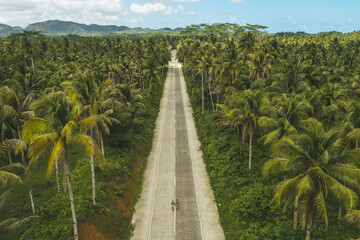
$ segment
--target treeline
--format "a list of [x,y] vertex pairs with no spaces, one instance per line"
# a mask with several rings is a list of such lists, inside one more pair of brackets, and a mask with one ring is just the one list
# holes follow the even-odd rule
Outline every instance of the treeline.
[[[360,128],[360,88],[359,73],[360,59],[359,55],[360,39],[358,33],[344,34],[336,36],[311,35],[297,36],[267,36],[260,31],[258,27],[252,28],[223,24],[203,27],[201,29],[215,29],[214,33],[200,30],[184,32],[178,46],[178,57],[182,63],[196,109],[196,117],[210,176],[217,200],[221,204],[220,213],[227,237],[231,239],[299,239],[299,229],[306,231],[306,239],[310,239],[314,225],[316,239],[336,239],[357,236],[358,229],[342,220],[359,223],[358,196],[360,188],[360,156],[359,152]],[[322,228],[330,225],[332,230],[330,235]],[[282,207],[284,214],[279,213],[275,206]],[[289,219],[293,220],[290,228],[287,223]],[[224,190],[224,180],[226,184],[228,191]],[[210,114],[212,121],[207,118]]]
[[[15,218],[11,214],[12,209],[7,209],[0,219],[0,231],[5,234],[16,228],[33,221],[23,236],[24,239],[67,239],[71,233],[78,240],[78,219],[83,220],[91,212],[100,212],[108,211],[103,202],[111,199],[103,193],[107,180],[123,184],[128,179],[136,154],[146,155],[146,151],[139,149],[150,140],[163,85],[160,81],[167,68],[167,63],[171,59],[169,38],[147,38],[129,39],[124,37],[100,38],[48,38],[36,31],[25,31],[0,40],[0,114],[1,118],[0,131],[0,182],[5,186],[0,189],[0,207],[7,208],[15,203],[10,200],[22,196],[18,186],[6,184],[12,181],[23,182],[27,185],[27,195],[20,218]],[[57,184],[51,186],[58,193],[42,196],[42,205],[37,204],[37,195],[41,195],[42,189],[35,189],[39,184],[37,168],[42,170],[41,176],[45,181],[45,173],[48,180],[54,178]],[[125,186],[113,186],[115,194],[122,195]],[[100,173],[101,183],[98,185],[96,172]],[[32,213],[30,217],[26,206],[30,206]],[[14,199],[19,202],[24,199]],[[37,177],[32,177],[33,172]]]

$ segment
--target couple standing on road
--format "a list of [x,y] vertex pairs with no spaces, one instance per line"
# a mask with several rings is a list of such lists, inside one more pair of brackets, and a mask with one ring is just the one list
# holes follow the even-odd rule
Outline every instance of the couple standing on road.
[[175,206],[177,211],[179,208],[180,203],[178,199],[176,199],[175,203],[174,200],[172,200],[171,205],[172,211],[174,211]]

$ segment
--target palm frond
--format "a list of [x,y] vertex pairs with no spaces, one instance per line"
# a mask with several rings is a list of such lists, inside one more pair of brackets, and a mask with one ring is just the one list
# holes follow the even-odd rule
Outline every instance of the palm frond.
[[335,179],[328,175],[326,175],[326,180],[328,187],[329,191],[338,201],[340,203],[348,209],[352,209],[357,203],[358,199],[358,197],[356,193],[339,182]]
[[89,136],[85,134],[84,134],[76,133],[78,134],[74,134],[71,140],[71,143],[83,150],[90,156],[90,155],[95,154],[98,160],[102,161],[103,160],[104,160],[100,149],[98,147],[95,141]]
[[7,191],[3,193],[0,195],[0,211],[3,209],[8,196],[9,196],[10,192],[11,191]]
[[11,164],[1,167],[0,166],[0,170],[5,171],[12,171],[23,170],[24,168],[24,166],[22,164],[18,163],[13,163],[15,164]]
[[25,218],[19,219],[21,220],[15,219],[13,220],[16,221],[12,223],[6,227],[4,228],[11,230],[15,230],[23,226],[23,225],[36,219],[38,219],[38,216],[37,215],[33,215]]
[[322,217],[325,223],[326,227],[328,227],[328,217],[326,205],[327,205],[326,201],[326,197],[323,191],[319,191],[315,194],[314,199],[314,206],[320,217]]
[[313,191],[314,187],[314,183],[310,176],[309,175],[305,175],[303,178],[299,179],[297,187],[296,196],[295,200],[298,201],[300,200],[302,196],[307,195],[308,195]]
[[346,216],[345,217],[346,220],[352,223],[354,223],[358,225],[359,227],[360,225],[360,210],[350,210]]
[[29,145],[28,154],[30,158],[30,160],[28,166],[26,170],[26,175],[28,175],[33,167],[36,166],[38,161],[40,157],[44,156],[46,153],[50,153],[53,147],[60,137],[58,132],[52,132],[43,134],[37,136],[32,139]]
[[63,159],[66,153],[66,148],[64,140],[61,138],[59,138],[57,142],[52,149],[48,162],[48,166],[46,174],[46,177],[50,176],[51,172],[52,174],[52,169],[55,163],[61,159]]
[[37,134],[40,134],[44,132],[48,132],[53,130],[53,128],[52,124],[48,121],[44,119],[37,117],[32,117],[24,124],[22,133],[22,137],[26,144],[27,143],[28,144],[33,136]]
[[262,172],[264,176],[268,176],[272,175],[277,176],[282,176],[286,174],[286,167],[288,160],[287,158],[275,158],[266,162],[263,167]]
[[299,180],[305,175],[303,174],[301,174],[291,179],[286,180],[277,185],[276,190],[276,192],[274,198],[277,202],[279,206],[280,205],[286,201],[289,197],[294,196],[295,196],[297,192],[297,188]]
[[61,132],[61,137],[65,139],[66,140],[66,144],[69,144],[71,140],[71,139],[76,127],[77,127],[77,123],[74,121],[71,121],[67,122],[65,126],[63,128]]
[[9,182],[17,182],[22,183],[22,182],[21,178],[17,175],[16,174],[1,170],[0,171],[0,183],[3,185],[7,184]]
[[360,191],[360,170],[356,165],[350,164],[336,164],[338,165],[334,165],[327,168],[327,174],[331,175],[331,176],[339,181],[344,183],[348,186],[359,191]]

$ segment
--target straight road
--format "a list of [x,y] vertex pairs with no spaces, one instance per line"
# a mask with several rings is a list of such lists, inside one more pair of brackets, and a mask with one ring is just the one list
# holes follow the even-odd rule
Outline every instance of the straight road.
[[[173,51],[173,57],[170,63],[159,114],[151,153],[149,157],[141,196],[136,206],[132,222],[135,227],[132,239],[137,240],[147,240],[151,239],[162,240],[182,239],[197,240],[218,240],[225,239],[223,231],[220,225],[217,209],[203,161],[197,136],[190,103],[186,92],[185,83],[182,73],[181,66],[176,59],[176,51]],[[178,198],[180,202],[179,210],[172,211],[170,203]]]

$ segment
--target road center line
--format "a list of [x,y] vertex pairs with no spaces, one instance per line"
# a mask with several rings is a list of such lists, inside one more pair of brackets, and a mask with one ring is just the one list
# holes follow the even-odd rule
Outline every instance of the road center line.
[[[201,236],[202,240],[204,239],[202,223],[198,197],[197,188],[196,178],[194,168],[193,158],[192,149],[190,144],[190,140],[188,132],[189,131],[187,122],[188,116],[186,109],[186,104],[185,99],[183,95],[183,84],[181,84],[181,85],[181,89],[183,104],[185,116],[185,127],[188,140],[189,149],[190,153],[190,157],[192,168],[194,185],[195,189],[195,193],[198,211],[200,227],[201,232]],[[180,75],[179,79],[181,83],[181,75],[182,74],[178,74]],[[180,73],[181,73],[181,71],[181,66],[180,68],[178,64],[178,68],[180,69]]]

